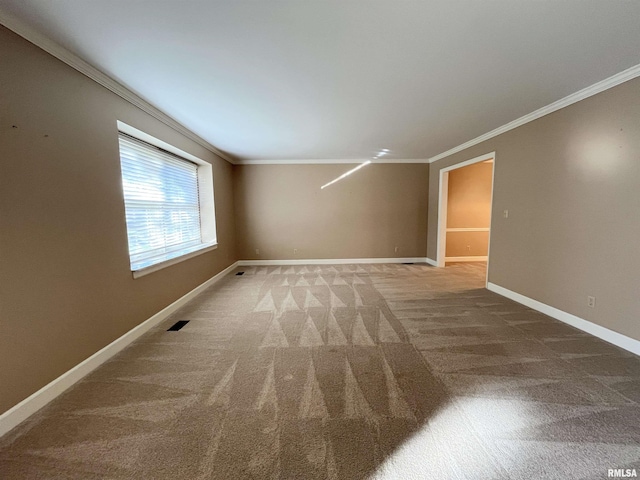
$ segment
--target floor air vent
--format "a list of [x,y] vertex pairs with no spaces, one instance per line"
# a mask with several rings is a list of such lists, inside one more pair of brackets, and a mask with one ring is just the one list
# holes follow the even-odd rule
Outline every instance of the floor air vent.
[[236,275],[239,276],[243,275],[245,272],[237,272]]
[[183,328],[189,321],[187,320],[180,320],[170,327],[167,331],[177,331]]

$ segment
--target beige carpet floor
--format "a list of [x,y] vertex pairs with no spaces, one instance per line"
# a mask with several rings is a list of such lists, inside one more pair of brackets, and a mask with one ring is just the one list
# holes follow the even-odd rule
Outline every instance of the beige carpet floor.
[[[640,358],[484,289],[484,264],[453,264],[444,270],[422,265],[367,265],[244,267],[211,288],[9,434],[0,440],[0,477],[4,479],[445,479],[605,479],[610,468],[640,468]],[[180,331],[166,331],[177,319],[190,322]]]

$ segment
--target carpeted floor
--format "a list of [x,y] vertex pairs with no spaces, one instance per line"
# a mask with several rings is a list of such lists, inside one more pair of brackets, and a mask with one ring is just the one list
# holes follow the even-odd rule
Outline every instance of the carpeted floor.
[[[4,479],[348,479],[369,478],[392,479],[605,479],[610,468],[640,468],[640,358],[485,290],[483,264],[454,264],[443,270],[423,265],[349,265],[240,268],[244,275],[229,275],[0,441],[0,477]],[[180,331],[166,331],[177,319],[190,322]]]

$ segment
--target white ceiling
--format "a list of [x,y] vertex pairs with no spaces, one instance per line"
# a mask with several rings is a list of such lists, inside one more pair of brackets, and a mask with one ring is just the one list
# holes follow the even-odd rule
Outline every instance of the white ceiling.
[[630,67],[640,63],[640,1],[584,0],[421,0],[417,1],[331,0],[206,0],[0,0],[0,8],[106,73],[221,150],[243,159],[367,159],[383,148],[391,149],[390,159],[427,159]]

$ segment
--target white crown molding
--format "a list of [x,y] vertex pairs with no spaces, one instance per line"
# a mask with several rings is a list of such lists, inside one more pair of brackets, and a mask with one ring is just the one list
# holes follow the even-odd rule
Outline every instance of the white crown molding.
[[[592,85],[578,91],[548,105],[497,128],[435,156],[425,159],[377,159],[374,163],[432,163],[466,149],[537,119],[628,81],[640,76],[640,63]],[[369,159],[310,159],[308,160],[238,160],[235,164],[246,165],[275,164],[327,164],[350,163],[361,163]]]
[[533,299],[495,284],[488,282],[487,289],[512,300],[572,326],[635,354],[640,356],[640,341],[614,331],[602,326]]
[[117,95],[178,132],[197,143],[216,155],[232,164],[236,164],[236,159],[230,155],[221,151],[168,115],[129,89],[57,43],[40,33],[12,15],[0,9],[0,23],[7,28],[101,85]]
[[280,159],[237,159],[235,162],[236,165],[282,165],[319,164],[360,164],[369,161],[375,164],[411,164],[430,163],[425,159],[415,159],[371,158],[362,158],[360,159]]
[[143,322],[49,383],[33,394],[2,414],[0,418],[0,437],[7,433],[30,416],[39,410],[98,367],[111,358],[149,330],[159,324],[200,293],[226,276],[237,267],[239,262],[235,262],[211,278],[195,288],[162,310]]
[[428,159],[428,163],[432,163],[473,146],[530,122],[580,101],[640,76],[640,63],[612,76],[576,92],[548,105],[493,130],[451,149]]
[[[261,165],[280,164],[285,165],[308,164],[349,164],[361,163],[370,159],[296,159],[292,160],[276,159],[270,160],[252,159],[242,160],[220,150],[144,99],[140,96],[58,44],[0,8],[0,23],[9,29],[98,83],[130,103],[232,164],[241,165]],[[427,159],[378,159],[375,163],[432,163],[511,130],[627,81],[640,76],[640,64],[639,64],[581,90],[517,119],[460,145]]]

